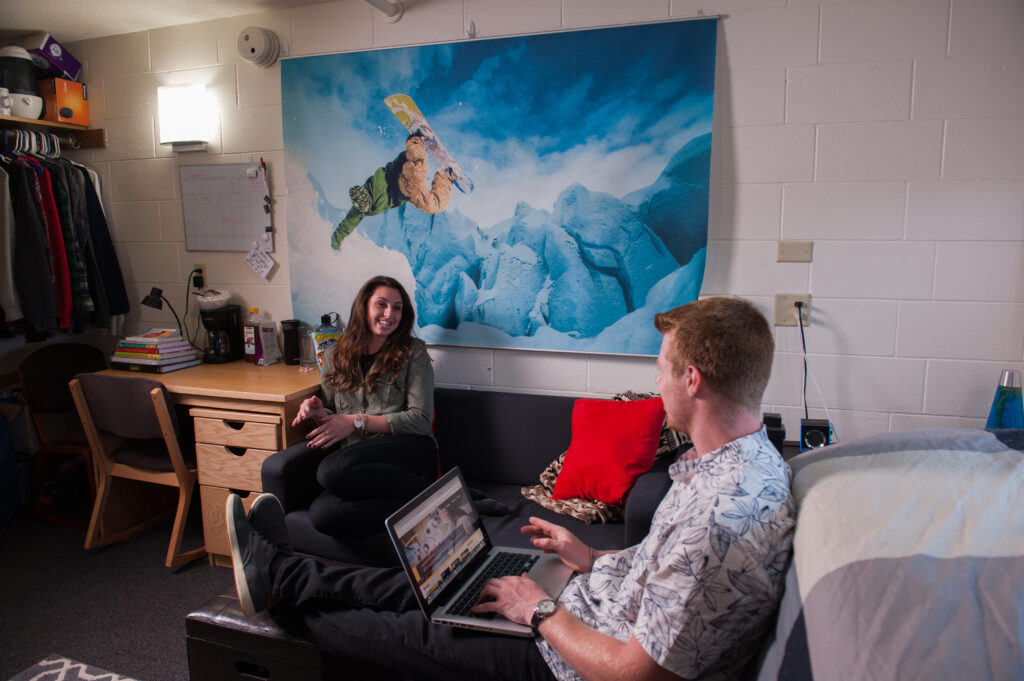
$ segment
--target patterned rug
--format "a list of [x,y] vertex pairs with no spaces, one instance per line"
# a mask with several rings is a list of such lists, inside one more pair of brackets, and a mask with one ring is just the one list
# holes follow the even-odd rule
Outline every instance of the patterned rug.
[[10,679],[9,681],[136,681],[129,677],[116,674],[94,666],[90,666],[72,659],[63,657],[55,654],[51,655]]

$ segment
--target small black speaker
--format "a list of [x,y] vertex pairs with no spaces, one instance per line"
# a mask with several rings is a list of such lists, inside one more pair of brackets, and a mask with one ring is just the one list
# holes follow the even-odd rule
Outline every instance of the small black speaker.
[[800,439],[800,451],[802,452],[827,446],[832,443],[832,429],[830,421],[826,419],[802,419],[800,423],[801,428]]

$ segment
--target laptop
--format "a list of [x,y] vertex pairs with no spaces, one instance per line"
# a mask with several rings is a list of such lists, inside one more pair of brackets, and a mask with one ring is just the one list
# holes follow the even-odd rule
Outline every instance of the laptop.
[[[479,593],[486,581],[494,576],[526,573],[553,597],[557,597],[572,576],[572,571],[556,554],[546,554],[540,550],[493,546],[488,536],[460,471],[456,466],[386,520],[386,528],[424,615],[429,621],[464,628],[523,637],[533,637],[532,629],[493,613],[474,615],[468,610],[479,602]],[[492,568],[503,574],[490,574]]]

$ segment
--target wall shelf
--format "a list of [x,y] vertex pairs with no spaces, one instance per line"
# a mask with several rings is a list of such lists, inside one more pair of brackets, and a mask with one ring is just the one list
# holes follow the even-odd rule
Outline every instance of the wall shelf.
[[14,116],[0,115],[0,127],[7,128],[19,128],[52,133],[64,138],[70,138],[76,148],[103,148],[107,146],[107,141],[105,129],[99,128],[94,129],[78,125],[41,120],[23,118]]

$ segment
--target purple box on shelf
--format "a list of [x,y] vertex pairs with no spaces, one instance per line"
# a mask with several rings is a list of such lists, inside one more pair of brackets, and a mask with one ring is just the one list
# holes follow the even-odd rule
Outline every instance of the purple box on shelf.
[[82,64],[65,48],[48,33],[36,33],[16,39],[14,43],[24,48],[30,53],[34,66],[40,71],[49,75],[77,81],[81,74]]

